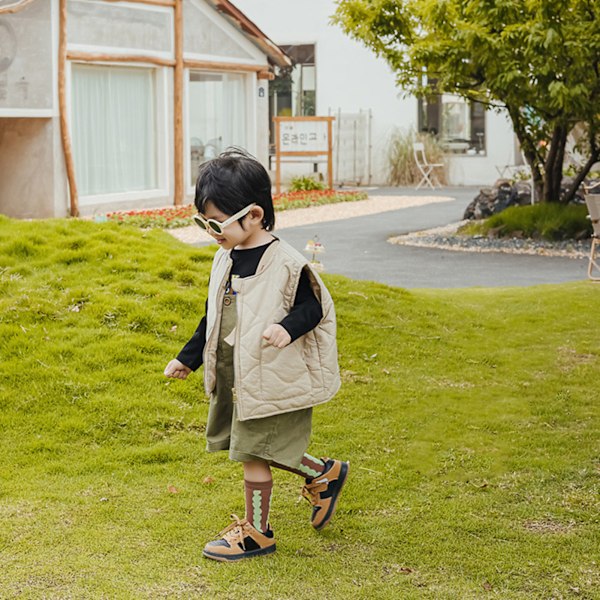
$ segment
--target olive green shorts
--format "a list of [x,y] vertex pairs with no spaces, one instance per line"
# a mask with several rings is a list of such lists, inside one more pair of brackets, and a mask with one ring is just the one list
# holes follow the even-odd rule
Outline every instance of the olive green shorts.
[[216,387],[211,396],[206,430],[207,448],[209,452],[228,450],[230,460],[244,462],[260,459],[290,467],[297,468],[308,447],[312,428],[312,408],[304,409],[263,418],[241,421],[237,417],[236,404],[233,400],[234,375],[233,362],[233,347],[224,340],[234,329],[237,319],[235,295],[226,294],[224,298],[223,308],[217,352]]

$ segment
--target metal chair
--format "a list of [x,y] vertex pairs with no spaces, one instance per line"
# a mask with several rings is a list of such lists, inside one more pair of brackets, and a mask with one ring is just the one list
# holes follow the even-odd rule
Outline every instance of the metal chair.
[[435,189],[436,185],[441,188],[442,186],[434,172],[433,172],[435,168],[444,168],[444,163],[429,163],[426,157],[424,143],[420,142],[413,142],[413,152],[415,161],[418,168],[422,175],[422,179],[416,187],[417,191],[424,184],[429,185],[430,189]]
[[593,227],[592,242],[589,259],[588,270],[588,278],[593,281],[600,281],[600,255],[599,251],[600,241],[600,194],[586,194],[585,197],[590,219]]

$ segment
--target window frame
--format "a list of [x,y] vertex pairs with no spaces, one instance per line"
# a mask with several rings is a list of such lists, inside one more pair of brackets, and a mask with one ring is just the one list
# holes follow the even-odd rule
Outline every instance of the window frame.
[[[82,66],[89,66],[111,68],[129,68],[144,69],[151,72],[154,80],[154,136],[155,144],[154,155],[156,182],[156,186],[145,190],[110,192],[95,194],[80,194],[79,202],[82,207],[98,204],[121,203],[133,202],[141,200],[152,200],[170,196],[170,185],[168,152],[169,128],[167,110],[167,68],[146,64],[123,62],[118,63],[107,61],[91,63],[77,60],[67,62],[66,77],[66,91],[69,120],[70,125],[74,124],[74,109],[72,99],[73,67]],[[77,171],[74,176],[77,182]]]
[[[440,144],[444,149],[445,153],[451,156],[487,156],[487,121],[486,116],[487,112],[483,104],[465,99],[457,95],[447,94],[433,94],[418,98],[418,132],[428,132],[438,137]],[[443,122],[444,104],[463,104],[468,113],[467,124],[469,137],[444,140],[441,136],[444,126]]]
[[257,112],[256,93],[258,79],[256,73],[243,70],[225,70],[193,68],[185,68],[184,73],[184,98],[183,102],[184,120],[184,170],[185,192],[186,196],[193,196],[195,192],[195,185],[192,181],[191,164],[191,144],[190,109],[190,77],[192,73],[227,75],[242,75],[244,82],[245,101],[242,105],[245,109],[246,133],[246,140],[245,149],[252,154],[256,154],[257,138],[256,113]]

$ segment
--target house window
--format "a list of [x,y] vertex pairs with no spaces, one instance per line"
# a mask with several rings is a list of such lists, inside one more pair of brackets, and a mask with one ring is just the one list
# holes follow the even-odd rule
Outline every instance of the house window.
[[486,145],[485,134],[485,107],[479,102],[469,102],[459,96],[444,94],[420,98],[418,102],[419,110],[419,131],[428,132],[437,136],[441,144],[448,152],[475,155],[485,154]]
[[148,190],[157,188],[156,174],[157,170],[155,100],[155,78],[153,69],[77,65],[73,65],[72,80],[73,148],[78,185],[82,196]]
[[248,140],[248,119],[247,115],[248,99],[247,89],[248,75],[233,73],[219,73],[191,71],[189,77],[189,120],[191,179],[191,184],[195,185],[199,165],[214,157],[229,146],[246,147]]
[[314,116],[316,112],[316,82],[315,49],[314,43],[304,45],[289,45],[281,47],[290,57],[294,63],[294,67],[276,79],[271,85],[271,116]]

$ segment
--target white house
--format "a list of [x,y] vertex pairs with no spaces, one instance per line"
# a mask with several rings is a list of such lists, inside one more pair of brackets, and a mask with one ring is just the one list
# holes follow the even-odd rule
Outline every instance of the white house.
[[276,95],[271,104],[271,114],[298,115],[315,113],[335,116],[338,121],[334,142],[334,177],[338,181],[380,184],[387,180],[386,156],[391,133],[396,129],[435,130],[448,149],[450,183],[458,185],[491,184],[498,176],[497,166],[513,164],[520,155],[515,146],[515,137],[506,114],[484,111],[481,106],[471,106],[459,98],[446,96],[428,107],[413,97],[405,97],[395,84],[393,73],[386,63],[360,44],[343,34],[340,28],[330,23],[330,17],[335,11],[335,0],[231,0],[296,61],[289,88],[275,82]]
[[231,144],[243,146],[268,163],[268,83],[277,69],[291,66],[290,59],[237,8],[225,0],[0,0],[0,212],[14,217],[43,217],[188,202],[191,198],[198,164]]

